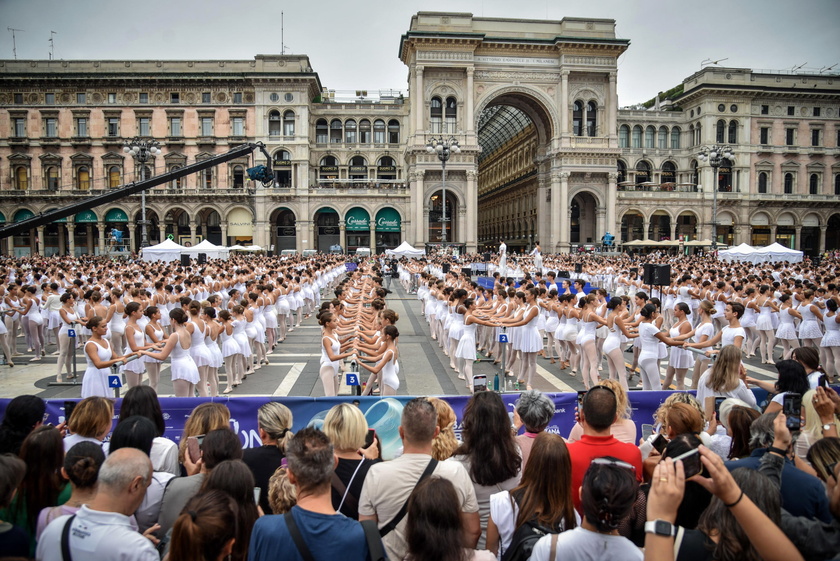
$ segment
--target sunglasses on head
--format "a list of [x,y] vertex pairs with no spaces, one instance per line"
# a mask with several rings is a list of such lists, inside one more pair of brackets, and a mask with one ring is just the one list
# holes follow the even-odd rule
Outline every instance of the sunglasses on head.
[[609,458],[602,457],[591,460],[591,464],[598,465],[605,465],[618,467],[631,470],[635,473],[635,466],[626,462],[620,460]]

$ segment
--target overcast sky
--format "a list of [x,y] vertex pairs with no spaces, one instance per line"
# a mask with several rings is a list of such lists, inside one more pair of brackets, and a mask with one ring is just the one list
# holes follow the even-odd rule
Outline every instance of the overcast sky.
[[[17,32],[17,58],[22,59],[48,59],[50,31],[55,31],[55,59],[251,59],[257,54],[281,53],[281,10],[285,15],[285,42],[287,53],[307,54],[324,87],[340,90],[407,89],[407,70],[398,57],[399,40],[410,24],[411,15],[419,11],[472,12],[475,16],[559,20],[565,16],[611,18],[617,21],[617,36],[632,41],[628,51],[619,59],[618,89],[620,106],[643,102],[672,87],[699,69],[702,61],[727,58],[722,65],[760,69],[788,69],[803,64],[816,70],[840,63],[840,0],[708,0],[700,2],[649,0],[460,0],[419,2],[411,0],[315,0],[248,2],[237,0],[148,0],[137,2],[94,0],[0,0],[0,23],[25,31]],[[12,59],[12,33],[0,28],[0,58]]]

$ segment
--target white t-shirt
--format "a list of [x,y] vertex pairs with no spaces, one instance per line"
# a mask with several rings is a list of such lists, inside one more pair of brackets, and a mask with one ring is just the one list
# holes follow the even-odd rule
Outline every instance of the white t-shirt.
[[[519,511],[518,505],[511,499],[508,491],[504,491],[490,496],[490,516],[498,529],[499,539],[499,558],[501,558],[505,551],[509,548],[516,526],[515,526]],[[580,526],[581,520],[578,511],[574,511],[576,526]]]
[[711,367],[701,376],[697,384],[697,391],[696,398],[704,408],[705,406],[705,398],[714,396],[738,398],[747,403],[751,407],[756,408],[756,403],[755,395],[746,386],[743,380],[739,380],[739,384],[734,390],[728,391],[723,391],[715,392],[708,385],[711,374]]
[[531,561],[588,561],[617,560],[627,561],[634,560],[642,561],[644,557],[643,552],[628,539],[622,536],[602,534],[590,531],[579,526],[572,530],[560,533],[557,540],[556,555],[554,560],[549,560],[552,535],[547,535],[539,540],[532,551]]

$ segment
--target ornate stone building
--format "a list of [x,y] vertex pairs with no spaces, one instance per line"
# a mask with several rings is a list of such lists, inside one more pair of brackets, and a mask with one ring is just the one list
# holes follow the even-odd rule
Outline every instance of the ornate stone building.
[[[261,161],[261,155],[230,162],[148,191],[147,206],[152,244],[171,234],[178,242],[253,243],[276,250],[370,247],[377,252],[405,241],[418,245],[439,242],[445,226],[448,240],[470,251],[495,246],[501,237],[511,250],[526,250],[539,240],[544,251],[569,251],[579,244],[596,243],[607,230],[620,242],[641,239],[710,238],[715,221],[720,242],[765,244],[775,240],[811,252],[840,246],[840,85],[836,74],[783,73],[706,67],[649,108],[618,109],[617,60],[631,43],[615,36],[614,20],[575,18],[552,21],[476,18],[470,14],[421,12],[413,16],[397,53],[408,69],[408,92],[335,92],[324,87],[305,55],[259,55],[249,61],[0,61],[0,221],[17,221],[138,179],[141,175],[136,163],[121,151],[124,140],[137,136],[158,140],[163,153],[146,163],[145,178],[219,154],[243,142],[265,142],[278,180],[268,189],[247,180],[246,169]],[[114,227],[127,231],[133,249],[139,246],[140,195],[83,212],[0,244],[8,254],[103,252],[107,230]],[[717,142],[733,145],[736,156],[713,179],[711,168],[695,158],[699,147]],[[447,162],[445,218],[441,161],[425,149],[431,137],[457,139],[462,149]]]

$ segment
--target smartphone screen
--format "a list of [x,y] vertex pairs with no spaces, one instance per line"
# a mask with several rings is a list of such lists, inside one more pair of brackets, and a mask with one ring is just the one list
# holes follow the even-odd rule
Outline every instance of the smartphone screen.
[[376,432],[375,429],[369,428],[365,438],[365,443],[363,447],[365,449],[369,448],[373,443],[374,441]]
[[652,424],[642,424],[642,437],[644,441],[648,440],[653,433],[654,428]]
[[657,450],[661,455],[668,444],[668,440],[664,436],[660,434],[652,441],[653,448]]
[[702,465],[700,458],[699,449],[693,449],[672,459],[675,461],[680,460],[683,462],[685,477],[687,479],[700,473]]
[[261,488],[259,487],[254,487],[253,492],[254,498],[254,502],[259,505],[260,498]]
[[196,463],[200,459],[201,455],[201,449],[200,451],[201,444],[205,435],[199,435],[197,436],[192,436],[188,437],[187,442],[187,450],[193,463]]
[[829,386],[827,376],[825,375],[820,375],[818,379],[818,386],[821,387],[826,388]]
[[801,422],[801,394],[787,392],[783,398],[783,412],[787,418],[786,424],[788,429],[792,432],[800,430]]
[[473,378],[473,384],[474,392],[486,391],[487,387],[487,380],[486,375],[475,375]]
[[587,390],[579,390],[577,393],[578,404],[582,404],[585,396],[587,392]]
[[65,400],[64,403],[65,421],[68,422],[77,403],[76,401]]
[[721,404],[728,398],[724,397],[721,397],[719,397],[721,396],[715,397],[714,407],[715,417],[719,422],[719,413]]

